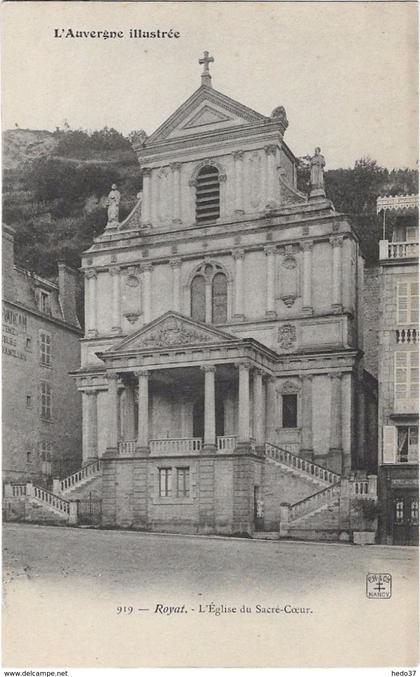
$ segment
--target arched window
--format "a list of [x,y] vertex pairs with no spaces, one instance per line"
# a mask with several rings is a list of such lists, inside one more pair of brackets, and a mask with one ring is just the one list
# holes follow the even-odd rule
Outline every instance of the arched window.
[[219,173],[217,167],[210,165],[206,165],[200,169],[196,181],[196,220],[197,224],[213,222],[220,216],[220,196]]
[[201,275],[197,275],[192,279],[191,290],[191,317],[197,321],[206,322],[206,293],[205,289],[206,285],[205,278]]
[[226,274],[219,272],[214,275],[212,283],[212,322],[216,324],[219,323],[225,323],[227,320],[227,283]]
[[228,282],[227,277],[221,265],[213,262],[205,262],[202,263],[193,276],[191,284],[191,317],[196,320],[209,323],[222,324],[228,321]]

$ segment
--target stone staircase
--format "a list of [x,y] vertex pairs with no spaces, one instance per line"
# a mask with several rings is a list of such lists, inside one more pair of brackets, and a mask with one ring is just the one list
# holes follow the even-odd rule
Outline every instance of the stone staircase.
[[[265,489],[270,503],[270,482],[276,486],[272,493],[279,502],[280,538],[298,538],[306,540],[326,541],[339,539],[347,529],[347,536],[343,536],[343,540],[349,540],[351,529],[350,513],[354,510],[354,503],[369,499],[377,501],[376,475],[362,478],[353,476],[344,478],[338,474],[314,463],[301,458],[289,451],[272,444],[265,444],[266,459],[279,469],[280,477],[276,478],[274,473],[268,473]],[[268,519],[266,528],[273,531],[273,523]],[[352,525],[359,523],[356,515]]]
[[77,507],[76,502],[67,500],[62,497],[43,488],[29,482],[25,484],[6,484],[4,489],[3,504],[5,513],[4,516],[5,520],[18,521],[27,521],[41,523],[70,525],[77,523]]
[[79,499],[85,497],[88,492],[100,496],[102,483],[102,461],[98,459],[86,465],[71,475],[61,480],[54,480],[54,492],[64,498]]

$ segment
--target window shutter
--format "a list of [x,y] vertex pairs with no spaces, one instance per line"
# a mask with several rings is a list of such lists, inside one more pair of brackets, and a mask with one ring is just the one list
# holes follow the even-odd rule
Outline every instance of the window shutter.
[[419,295],[419,287],[418,282],[411,282],[410,285],[410,315],[409,320],[410,324],[417,324],[419,319],[418,307]]
[[397,320],[398,324],[408,324],[408,300],[409,302],[408,294],[409,292],[408,287],[408,283],[404,282],[399,282],[397,285]]
[[396,352],[394,357],[395,363],[395,381],[394,385],[395,389],[395,400],[401,400],[407,398],[408,382],[408,370],[407,365],[409,354],[408,352]]
[[396,463],[397,438],[397,428],[394,426],[383,426],[383,463]]

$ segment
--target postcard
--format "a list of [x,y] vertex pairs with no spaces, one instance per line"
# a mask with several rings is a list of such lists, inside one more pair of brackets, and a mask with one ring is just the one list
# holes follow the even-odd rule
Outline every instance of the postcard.
[[2,7],[3,533],[3,667],[18,670],[54,669],[58,675],[72,668],[387,668],[414,675],[418,657],[418,294],[417,5],[408,2],[5,2]]

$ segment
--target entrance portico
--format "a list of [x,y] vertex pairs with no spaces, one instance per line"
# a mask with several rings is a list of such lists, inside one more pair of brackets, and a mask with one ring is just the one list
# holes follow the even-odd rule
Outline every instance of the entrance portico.
[[273,424],[266,417],[274,409],[266,406],[269,379],[272,375],[273,359],[269,350],[251,339],[239,339],[174,313],[170,313],[146,328],[124,340],[111,349],[97,355],[105,362],[107,386],[107,418],[108,424],[107,455],[142,456],[180,453],[207,454],[258,451],[265,444],[266,428]]

